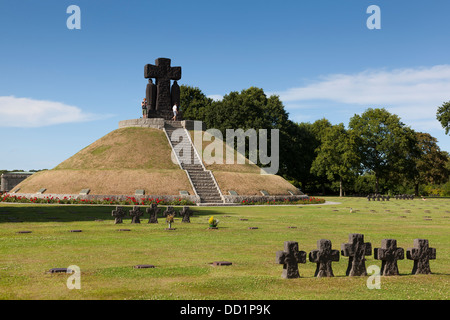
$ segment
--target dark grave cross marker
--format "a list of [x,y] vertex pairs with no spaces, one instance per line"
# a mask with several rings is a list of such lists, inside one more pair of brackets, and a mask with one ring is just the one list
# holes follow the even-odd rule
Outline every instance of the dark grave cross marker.
[[134,206],[132,210],[129,210],[129,213],[132,218],[132,224],[140,224],[140,218],[143,214],[143,212],[141,211],[139,206]]
[[155,266],[154,265],[146,264],[142,264],[140,265],[135,265],[134,268],[137,269],[142,269],[155,268]]
[[383,239],[381,243],[381,248],[374,248],[374,258],[378,260],[382,260],[381,270],[380,274],[384,276],[392,276],[399,275],[398,265],[397,264],[397,260],[401,260],[404,259],[404,248],[397,248],[397,241],[394,239]]
[[50,274],[59,273],[66,273],[70,274],[75,272],[71,269],[67,268],[52,268],[48,270],[47,273],[52,273]]
[[283,264],[283,268],[282,277],[286,279],[298,278],[300,277],[298,269],[298,263],[306,263],[306,251],[299,251],[298,242],[290,241],[284,241],[284,251],[276,251],[276,260],[278,264]]
[[164,212],[163,214],[165,218],[166,217],[169,215],[171,215],[176,216],[176,212],[173,207],[174,206],[168,206]]
[[159,211],[160,213],[160,208],[157,207],[157,204],[153,204],[155,203],[151,204],[150,208],[148,208],[147,207],[146,212],[150,214],[150,217],[148,223],[158,223],[158,219],[157,219]]
[[365,255],[371,255],[371,243],[364,243],[364,234],[349,234],[349,243],[345,243],[341,245],[341,252],[342,256],[349,257],[348,267],[346,271],[346,276],[366,276],[367,272],[365,266]]
[[123,219],[126,215],[126,213],[124,209],[122,207],[118,206],[117,206],[115,210],[112,211],[112,216],[115,217],[115,221],[114,224],[119,224],[123,223]]
[[430,274],[431,272],[429,261],[431,259],[436,259],[436,248],[430,248],[428,240],[424,239],[414,239],[414,248],[407,249],[407,259],[414,260],[414,264],[412,274]]
[[[171,60],[166,58],[159,58],[155,60],[155,65],[147,64],[144,69],[144,77],[148,79],[151,78],[156,78],[156,103],[155,107],[156,111],[170,110],[172,106],[171,104],[180,101],[171,101],[180,99],[177,97],[171,98],[170,80],[175,80],[174,87],[177,87],[176,80],[181,80],[181,67],[171,67]],[[150,103],[151,101],[147,102]]]
[[332,269],[332,264],[331,266],[332,261],[339,261],[339,250],[332,250],[332,245],[330,240],[322,239],[317,241],[318,250],[314,250],[309,253],[309,258],[310,262],[317,263],[317,266],[314,277],[333,277],[334,275]]
[[232,265],[232,262],[226,261],[216,261],[211,264],[214,266],[228,266]]
[[190,215],[191,217],[193,213],[192,211],[189,207],[185,206],[180,212],[180,214],[182,217],[182,222],[186,223],[190,223]]

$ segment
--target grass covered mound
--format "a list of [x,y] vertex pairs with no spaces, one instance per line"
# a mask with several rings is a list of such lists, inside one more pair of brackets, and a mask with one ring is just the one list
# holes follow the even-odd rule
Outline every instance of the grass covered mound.
[[70,170],[93,169],[98,170],[127,169],[166,170],[179,170],[179,166],[171,161],[171,148],[163,131],[158,129],[148,128],[129,127],[115,130],[94,142],[57,166],[54,170]]
[[[77,194],[83,189],[90,189],[90,195],[134,195],[136,190],[144,188],[146,195],[179,195],[179,191],[188,191],[191,195],[195,195],[185,171],[172,161],[172,151],[165,134],[162,130],[150,128],[129,127],[115,130],[83,149],[51,170],[38,172],[25,180],[13,189],[20,188],[20,193],[31,194],[35,193],[42,188],[46,188],[46,194]],[[260,190],[266,190],[271,195],[289,195],[288,191],[300,194],[296,188],[280,176],[274,175],[260,175],[260,168],[246,160],[246,164],[205,164],[207,170],[212,171],[223,194],[228,196],[228,191],[233,190],[240,195],[261,195]],[[211,141],[203,141],[203,149],[207,148]]]
[[16,188],[20,188],[20,193],[35,193],[42,188],[46,188],[46,194],[78,194],[82,189],[89,188],[90,194],[111,195],[133,195],[137,189],[144,189],[146,194],[161,195],[179,195],[179,190],[185,190],[192,194],[194,194],[185,172],[176,164],[171,161],[171,148],[163,131],[150,128],[124,128],[113,131],[85,148],[60,164],[52,170],[39,172],[19,184]]
[[[131,224],[131,217],[126,217],[123,225],[115,225],[111,212],[115,206],[81,206],[0,204],[0,299],[181,299],[185,300],[206,299],[260,300],[271,299],[319,299],[360,300],[373,299],[394,300],[437,299],[448,300],[450,296],[450,200],[394,200],[382,202],[369,202],[363,198],[326,198],[334,204],[280,206],[190,207],[196,212],[189,223],[183,223],[177,216],[171,230],[165,230],[167,226],[160,213],[158,224],[148,224],[148,214],[141,218],[141,224]],[[413,261],[406,259],[398,261],[400,276],[381,277],[381,289],[368,289],[367,284],[369,277],[345,277],[348,258],[340,256],[340,261],[331,263],[335,277],[318,279],[314,277],[316,263],[298,264],[301,278],[288,280],[280,278],[283,266],[276,263],[276,252],[283,249],[284,241],[298,241],[300,250],[308,252],[317,249],[317,240],[331,239],[333,249],[339,250],[342,243],[347,243],[349,233],[363,233],[365,242],[371,242],[373,248],[380,248],[382,239],[396,239],[399,248],[411,248],[415,238],[429,239],[430,247],[436,248],[438,258],[430,261],[432,275],[411,275]],[[81,289],[69,290],[66,285],[69,274],[45,274],[50,268],[66,268],[72,265],[79,266],[81,273]],[[381,261],[374,259],[373,254],[366,257],[366,268],[372,265],[381,266]],[[219,220],[218,229],[208,229],[211,216]],[[218,267],[210,265],[216,261],[230,261],[233,265]],[[132,267],[149,263],[156,268],[136,269]],[[119,232],[120,228],[128,228],[129,232]],[[31,233],[16,233],[20,231],[31,231]]]

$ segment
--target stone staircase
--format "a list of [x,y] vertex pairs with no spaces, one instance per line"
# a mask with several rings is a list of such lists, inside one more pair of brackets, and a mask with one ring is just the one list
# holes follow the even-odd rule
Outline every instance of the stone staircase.
[[200,203],[223,204],[224,202],[223,198],[211,171],[205,169],[191,142],[188,135],[188,131],[182,127],[180,121],[169,121],[165,121],[164,129],[171,143],[172,148],[177,157],[179,163],[182,169],[186,171],[196,195],[198,195],[200,199]]

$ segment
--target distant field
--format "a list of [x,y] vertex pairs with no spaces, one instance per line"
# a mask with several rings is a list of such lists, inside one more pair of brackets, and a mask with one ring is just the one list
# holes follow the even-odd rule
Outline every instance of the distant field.
[[[176,230],[168,231],[164,219],[160,218],[158,224],[147,224],[148,216],[143,217],[140,225],[132,225],[128,217],[122,225],[114,225],[110,206],[76,206],[0,204],[0,299],[153,299],[172,300],[183,299],[248,300],[281,299],[285,300],[304,299],[338,299],[349,300],[372,299],[439,299],[446,300],[450,298],[450,200],[392,200],[388,202],[370,202],[362,198],[331,198],[326,199],[340,204],[301,206],[192,207],[196,212],[190,224],[182,223],[179,217],[174,223]],[[282,250],[284,241],[298,241],[300,250],[309,251],[316,249],[316,241],[322,238],[332,240],[333,249],[340,249],[341,244],[348,242],[348,233],[363,233],[366,241],[371,242],[373,248],[380,247],[382,238],[397,238],[398,246],[405,249],[412,247],[414,238],[426,238],[437,251],[437,259],[430,262],[432,275],[411,276],[413,262],[407,259],[398,261],[401,276],[381,277],[381,290],[369,290],[366,285],[367,277],[345,277],[348,258],[340,256],[340,261],[333,263],[335,278],[314,278],[315,263],[299,264],[301,279],[281,279],[282,266],[275,262],[276,251]],[[45,274],[50,268],[71,266],[76,264],[81,270],[81,290],[66,288],[67,274]],[[208,218],[212,215],[220,220],[219,230],[208,230]],[[211,267],[212,261],[231,261],[233,265],[225,267]],[[133,269],[136,264],[154,264],[155,269]],[[366,266],[382,264],[372,256],[367,257]],[[119,228],[129,228],[130,232],[118,232]],[[72,229],[81,229],[81,233],[71,233]],[[33,231],[27,234],[19,234],[18,231]]]

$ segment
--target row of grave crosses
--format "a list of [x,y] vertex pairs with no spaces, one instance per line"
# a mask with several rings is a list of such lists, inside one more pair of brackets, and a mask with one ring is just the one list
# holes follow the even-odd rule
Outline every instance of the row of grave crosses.
[[395,195],[395,199],[398,200],[412,200],[414,199],[414,195],[405,194],[401,194],[399,195]]
[[[350,234],[348,243],[341,244],[341,256],[349,257],[348,266],[346,272],[346,276],[366,276],[365,257],[371,255],[372,249],[372,245],[368,242],[364,242],[364,235],[360,234]],[[397,248],[397,241],[393,239],[384,239],[381,243],[381,248],[374,248],[374,258],[382,261],[380,275],[387,276],[399,275],[397,260],[404,260],[404,248]],[[322,239],[317,242],[318,249],[314,250],[309,253],[309,261],[318,264],[315,273],[314,277],[334,277],[331,263],[339,261],[339,250],[332,250],[332,245],[330,240]],[[292,241],[286,241],[284,244],[284,251],[277,251],[276,256],[276,262],[283,265],[282,277],[288,279],[300,277],[298,267],[298,263],[306,263],[306,251],[299,251],[298,242]],[[427,239],[415,239],[413,248],[407,249],[407,259],[414,260],[414,265],[412,270],[412,274],[431,274],[429,259],[436,259],[436,248],[430,248]]]
[[[158,223],[158,215],[161,210],[156,204],[151,204],[151,206],[145,209],[150,216],[148,223]],[[140,223],[140,219],[144,214],[144,213],[139,206],[134,206],[132,210],[129,210],[129,214],[132,218],[131,224],[136,224]],[[118,205],[115,210],[112,211],[112,215],[115,219],[115,224],[123,223],[123,219],[127,214],[124,208]],[[182,218],[182,222],[190,223],[190,217],[193,213],[189,207],[184,207],[179,213]],[[164,212],[163,211],[163,216],[172,215],[176,216],[177,212],[172,206],[168,206]]]
[[385,196],[385,195],[376,194],[370,195],[370,193],[367,197],[367,198],[369,202],[372,198],[373,201],[377,200],[378,201],[382,200],[383,201],[388,201],[390,200],[390,196],[389,195]]

